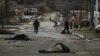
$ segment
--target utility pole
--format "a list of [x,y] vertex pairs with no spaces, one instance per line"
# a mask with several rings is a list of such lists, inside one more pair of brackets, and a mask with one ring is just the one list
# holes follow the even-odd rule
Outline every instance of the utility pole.
[[4,15],[4,19],[2,21],[2,28],[6,28],[4,26],[4,21],[6,20],[7,22],[8,18],[7,20],[8,16],[8,4],[7,6],[8,0],[4,0],[4,11],[5,9]]
[[94,28],[94,24],[93,19],[94,21],[94,0],[91,0],[91,4],[90,9],[91,12],[90,13],[91,17],[90,15],[90,29],[93,29]]
[[98,24],[98,19],[99,15],[98,8],[98,0],[96,0],[96,6],[95,4],[96,10],[94,14],[95,18],[94,20],[95,28]]
[[82,19],[82,13],[83,5],[81,1],[81,3],[80,14],[80,19]]
[[6,17],[8,17],[8,0],[5,0],[5,5]]

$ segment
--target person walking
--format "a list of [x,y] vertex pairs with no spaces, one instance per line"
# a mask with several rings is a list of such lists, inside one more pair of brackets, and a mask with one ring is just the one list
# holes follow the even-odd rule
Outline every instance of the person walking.
[[66,33],[66,29],[67,30],[67,34],[69,34],[69,23],[70,22],[66,21],[64,23],[64,29],[61,33],[63,34]]
[[36,33],[38,33],[38,29],[40,25],[39,21],[36,19],[33,24],[35,34]]
[[68,30],[67,31],[68,35],[69,33],[69,25],[68,21],[65,21],[64,25],[65,23],[64,28],[65,26],[64,31]]

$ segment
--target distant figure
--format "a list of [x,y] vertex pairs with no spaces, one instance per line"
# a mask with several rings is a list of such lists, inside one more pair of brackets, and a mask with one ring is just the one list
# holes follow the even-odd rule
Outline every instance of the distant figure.
[[60,15],[60,21],[61,25],[60,23],[61,27],[63,24],[63,15]]
[[55,25],[56,28],[57,26],[57,21],[54,21]]
[[46,50],[39,50],[39,53],[69,53],[70,51],[70,49],[62,43],[56,43],[54,46]]
[[52,20],[50,16],[49,18],[50,22]]
[[64,30],[61,32],[62,34],[66,33],[66,29],[68,34],[69,34],[69,22],[67,21],[65,21],[64,26]]
[[69,24],[71,30],[73,26],[73,21],[71,17],[69,19]]
[[78,28],[80,24],[80,20],[77,16],[74,21],[74,24],[75,28]]
[[74,26],[75,24],[76,15],[74,13],[69,19],[69,24],[71,30]]
[[36,33],[38,33],[38,28],[40,25],[39,21],[36,19],[33,24],[35,34]]

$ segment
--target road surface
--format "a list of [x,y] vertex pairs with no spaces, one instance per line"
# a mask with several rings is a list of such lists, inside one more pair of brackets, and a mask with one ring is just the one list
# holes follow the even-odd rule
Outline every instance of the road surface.
[[[31,41],[15,41],[7,40],[3,40],[3,38],[13,37],[15,35],[0,35],[0,56],[100,56],[100,41],[96,40],[97,41],[91,41],[83,40],[78,37],[71,34],[60,34],[60,33],[62,29],[62,28],[59,27],[55,28],[57,27],[52,27],[53,25],[53,23],[47,20],[42,22],[41,21],[41,25],[39,29],[39,33],[37,34],[36,35],[33,31],[32,23],[28,24],[25,24],[23,28],[19,29],[16,33],[17,34],[24,34],[28,35],[29,38],[34,39]],[[70,48],[71,52],[72,53],[50,53],[42,54],[38,53],[38,50],[45,49],[51,48],[50,47],[54,44],[59,42],[63,43]],[[50,13],[53,15],[55,15],[55,13]],[[50,16],[50,15],[51,14],[47,15]]]

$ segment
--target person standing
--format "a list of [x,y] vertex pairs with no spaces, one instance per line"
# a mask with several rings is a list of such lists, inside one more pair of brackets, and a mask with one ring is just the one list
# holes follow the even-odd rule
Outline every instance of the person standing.
[[38,29],[40,25],[39,21],[36,19],[33,24],[35,34],[36,33],[38,33]]
[[74,14],[70,16],[68,20],[69,24],[69,28],[72,29],[74,28],[76,16]]
[[76,19],[75,26],[76,24],[76,28],[79,28],[80,22],[80,20],[78,16]]
[[69,23],[70,29],[74,28],[73,27],[73,19],[70,17],[68,21]]
[[57,26],[57,21],[54,21],[55,25],[56,28]]

